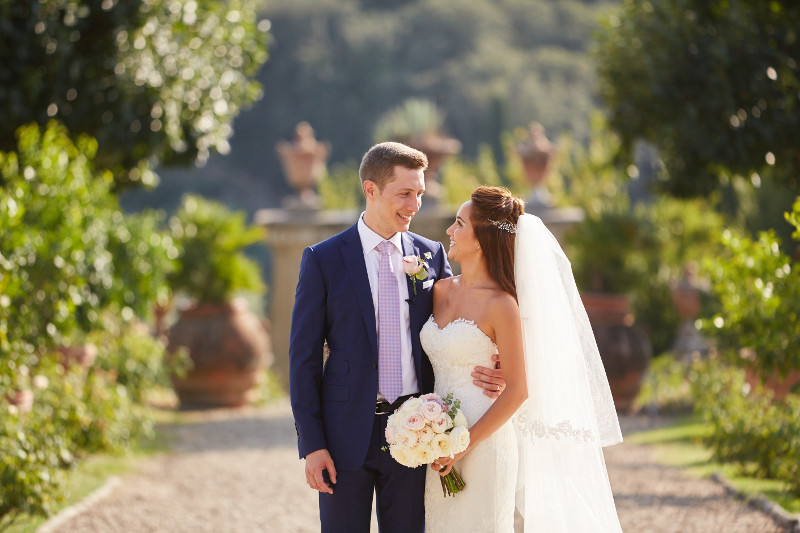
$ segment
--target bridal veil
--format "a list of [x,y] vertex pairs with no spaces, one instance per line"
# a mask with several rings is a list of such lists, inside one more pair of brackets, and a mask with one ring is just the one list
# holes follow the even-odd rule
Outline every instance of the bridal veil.
[[522,325],[528,393],[528,398],[514,417],[520,461],[516,501],[519,512],[524,517],[526,533],[621,532],[601,447],[622,442],[618,419],[603,365],[589,321],[576,286],[569,261],[555,238],[538,217],[526,213],[518,219],[515,246],[515,278]]

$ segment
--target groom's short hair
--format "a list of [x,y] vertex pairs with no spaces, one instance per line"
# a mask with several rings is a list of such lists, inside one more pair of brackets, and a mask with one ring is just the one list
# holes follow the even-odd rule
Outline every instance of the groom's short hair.
[[392,176],[395,166],[401,166],[412,170],[427,169],[428,159],[424,153],[401,143],[395,142],[384,142],[375,145],[369,149],[362,159],[359,170],[359,176],[362,183],[367,180],[374,181],[381,191]]

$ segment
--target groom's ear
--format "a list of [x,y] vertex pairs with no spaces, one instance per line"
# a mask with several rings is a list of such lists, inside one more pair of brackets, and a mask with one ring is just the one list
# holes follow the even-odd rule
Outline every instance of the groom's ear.
[[364,180],[362,183],[363,190],[367,199],[374,199],[377,194],[378,194],[379,190],[377,183],[371,180]]

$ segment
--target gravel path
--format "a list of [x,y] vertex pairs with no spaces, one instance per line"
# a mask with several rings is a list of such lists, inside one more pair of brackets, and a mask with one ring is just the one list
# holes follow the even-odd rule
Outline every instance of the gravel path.
[[[148,533],[253,532],[310,533],[319,531],[316,494],[305,485],[302,463],[296,457],[296,439],[288,404],[283,403],[260,409],[224,410],[188,414],[191,423],[165,429],[176,436],[174,452],[148,459],[136,473],[127,475],[107,496],[88,505],[72,518],[50,521],[40,531],[50,533]],[[728,533],[781,533],[780,529],[768,517],[727,495],[721,486],[711,481],[688,478],[680,470],[655,464],[649,447],[623,444],[606,450],[609,473],[621,522],[626,533],[683,533],[724,531]],[[623,419],[624,433],[642,426],[641,419]]]

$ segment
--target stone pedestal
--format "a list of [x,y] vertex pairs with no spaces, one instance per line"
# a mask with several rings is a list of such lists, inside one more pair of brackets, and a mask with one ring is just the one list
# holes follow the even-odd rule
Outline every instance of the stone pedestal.
[[333,211],[322,211],[303,209],[263,209],[255,213],[254,223],[267,228],[267,243],[272,253],[272,280],[268,285],[270,289],[269,319],[272,326],[271,336],[274,361],[272,368],[286,390],[289,382],[289,363],[288,359],[291,318],[302,255],[305,248],[343,231],[356,222],[360,212],[355,210]]

